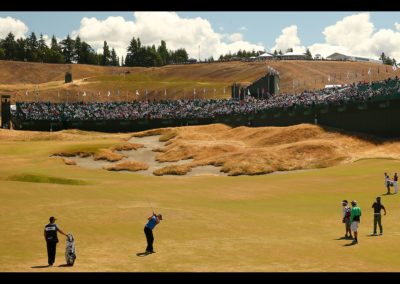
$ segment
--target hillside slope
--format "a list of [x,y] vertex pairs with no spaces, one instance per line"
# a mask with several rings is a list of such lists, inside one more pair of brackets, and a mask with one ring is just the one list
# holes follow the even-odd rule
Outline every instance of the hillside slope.
[[[193,98],[194,89],[196,89],[196,97],[217,98],[230,97],[231,93],[230,86],[235,82],[247,84],[263,76],[267,71],[268,64],[280,72],[280,92],[289,92],[323,88],[327,84],[340,84],[364,80],[369,81],[382,79],[395,76],[399,71],[394,72],[390,66],[371,63],[351,62],[305,61],[236,62],[212,63],[181,65],[172,65],[161,67],[151,68],[133,67],[109,67],[69,64],[65,65],[0,61],[0,93],[13,93],[13,100],[79,101],[114,101],[142,99],[147,89],[149,99],[158,98]],[[74,83],[64,84],[64,75],[66,71],[72,71]],[[38,88],[40,95],[37,99],[33,94]],[[87,93],[87,97],[82,97],[83,92]],[[367,75],[370,68],[372,75]],[[135,96],[137,89],[140,96]],[[111,96],[106,96],[110,90]],[[28,90],[28,96],[25,95]]]

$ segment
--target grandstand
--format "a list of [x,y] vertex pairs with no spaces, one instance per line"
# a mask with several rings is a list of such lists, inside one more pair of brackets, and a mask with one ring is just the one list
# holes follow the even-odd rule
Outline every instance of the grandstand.
[[[261,126],[268,125],[290,125],[300,123],[313,123],[315,115],[321,124],[342,128],[368,132],[384,136],[393,135],[393,122],[398,120],[397,115],[390,116],[389,113],[394,113],[400,105],[400,79],[396,77],[391,79],[367,83],[361,82],[338,88],[305,91],[300,93],[273,95],[265,99],[259,99],[249,96],[244,96],[241,100],[233,99],[189,99],[157,101],[109,102],[100,103],[96,102],[63,103],[37,102],[18,102],[16,111],[12,112],[12,121],[15,129],[52,130],[71,128],[77,128],[89,130],[112,131],[134,131],[152,128],[173,126],[216,123],[221,122],[232,126],[245,125]],[[363,112],[367,108],[372,112]],[[373,111],[377,116],[371,117]],[[346,115],[351,118],[346,119]]]

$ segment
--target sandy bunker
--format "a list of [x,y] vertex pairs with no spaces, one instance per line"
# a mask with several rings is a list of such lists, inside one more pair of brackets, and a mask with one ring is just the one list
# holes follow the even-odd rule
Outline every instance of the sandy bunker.
[[[146,175],[153,175],[153,172],[159,169],[169,166],[183,165],[191,163],[194,159],[185,159],[172,162],[160,162],[155,159],[158,153],[152,150],[159,149],[165,146],[166,142],[159,141],[160,135],[152,135],[154,136],[137,137],[133,137],[128,141],[131,143],[143,144],[143,147],[136,150],[122,151],[114,151],[127,157],[115,162],[111,162],[104,160],[94,160],[93,156],[83,158],[78,156],[72,157],[68,157],[68,160],[74,161],[77,166],[92,169],[103,169],[108,166],[117,164],[117,163],[125,161],[133,161],[145,163],[149,166],[148,169],[133,172],[136,173]],[[220,171],[221,167],[218,167],[210,165],[205,165],[201,166],[192,167],[190,171],[185,174],[187,176],[212,175],[228,175]],[[122,170],[121,173],[133,173],[130,171]]]

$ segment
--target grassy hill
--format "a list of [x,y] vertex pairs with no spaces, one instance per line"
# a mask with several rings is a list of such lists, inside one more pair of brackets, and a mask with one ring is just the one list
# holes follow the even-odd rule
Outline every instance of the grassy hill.
[[[68,64],[49,64],[0,61],[0,93],[11,93],[13,101],[18,100],[71,101],[114,101],[144,99],[144,93],[147,88],[149,98],[164,98],[167,89],[167,98],[193,98],[194,89],[196,89],[196,97],[216,98],[231,97],[230,86],[235,82],[247,84],[259,78],[265,74],[269,65],[279,71],[281,81],[280,92],[289,92],[323,88],[327,84],[338,84],[364,80],[369,81],[392,77],[396,74],[390,66],[371,63],[348,62],[308,61],[237,62],[233,62],[184,65],[172,65],[154,68],[103,67],[99,66]],[[72,71],[74,82],[64,85],[64,76],[67,71]],[[39,89],[40,97],[34,97],[35,89]],[[371,67],[371,75],[366,74]],[[87,93],[86,97],[81,96],[83,92]],[[112,96],[106,96],[110,90]],[[332,81],[327,81],[330,75]],[[24,95],[28,89],[28,96]],[[140,95],[136,96],[136,89]]]

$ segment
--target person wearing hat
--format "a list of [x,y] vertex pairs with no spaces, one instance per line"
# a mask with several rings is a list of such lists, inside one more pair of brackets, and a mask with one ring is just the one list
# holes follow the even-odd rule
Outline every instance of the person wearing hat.
[[56,252],[56,246],[58,242],[57,232],[59,232],[64,235],[67,236],[61,229],[60,230],[56,224],[55,225],[56,218],[52,216],[52,217],[49,218],[50,223],[45,226],[44,233],[44,237],[46,241],[47,245],[48,262],[49,266],[52,266],[55,260]]
[[357,201],[353,200],[351,203],[352,206],[350,218],[351,227],[351,231],[355,232],[354,233],[354,238],[353,243],[358,243],[358,228],[360,221],[361,214],[361,210],[357,205]]
[[373,235],[377,235],[377,224],[379,225],[380,231],[380,235],[384,234],[383,233],[383,230],[381,222],[381,212],[382,208],[384,211],[384,215],[386,215],[386,210],[383,204],[381,204],[381,198],[377,196],[376,200],[377,201],[373,203],[372,207],[374,210],[374,230]]
[[350,221],[351,209],[349,205],[348,207],[348,202],[347,200],[343,200],[342,202],[343,210],[343,216],[342,223],[346,224],[345,225],[345,227],[346,233],[344,238],[348,239],[348,238],[352,239],[353,238],[350,227]]
[[144,234],[145,232],[147,242],[146,253],[154,253],[153,246],[154,239],[153,232],[152,232],[156,225],[160,223],[160,220],[164,220],[163,219],[161,214],[156,215],[153,211],[153,215],[149,217],[148,216],[148,221],[144,228]]

